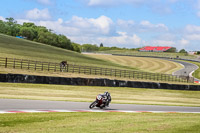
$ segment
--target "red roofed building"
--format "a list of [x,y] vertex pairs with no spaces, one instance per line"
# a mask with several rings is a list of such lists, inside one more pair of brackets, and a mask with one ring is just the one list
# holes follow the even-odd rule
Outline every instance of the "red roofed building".
[[165,52],[172,48],[173,47],[168,47],[156,46],[158,47],[154,46],[147,46],[145,47],[144,47],[140,49],[139,50],[139,51],[146,52]]

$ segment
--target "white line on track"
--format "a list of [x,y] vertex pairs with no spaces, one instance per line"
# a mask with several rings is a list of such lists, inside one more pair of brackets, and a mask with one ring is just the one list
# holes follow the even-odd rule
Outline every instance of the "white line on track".
[[9,113],[37,113],[52,112],[114,112],[129,113],[200,113],[200,112],[177,112],[161,111],[138,111],[122,110],[0,110],[0,114]]

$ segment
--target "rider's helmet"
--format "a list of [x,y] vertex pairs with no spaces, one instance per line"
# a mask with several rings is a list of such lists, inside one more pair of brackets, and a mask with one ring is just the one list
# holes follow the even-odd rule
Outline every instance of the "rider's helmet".
[[104,92],[104,95],[109,96],[109,92],[105,91],[107,92]]

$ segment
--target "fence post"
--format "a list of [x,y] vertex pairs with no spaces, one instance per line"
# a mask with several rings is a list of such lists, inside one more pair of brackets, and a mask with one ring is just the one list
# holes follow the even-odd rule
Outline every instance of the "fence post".
[[21,68],[22,70],[23,59],[21,59]]
[[74,63],[73,65],[73,69],[72,73],[74,73]]
[[67,73],[69,70],[69,64],[67,64]]
[[81,68],[79,64],[79,66],[79,72],[80,74],[80,70]]
[[48,63],[48,70],[49,72],[50,63]]
[[37,66],[37,61],[35,61],[35,71],[37,68],[36,69]]
[[55,65],[54,71],[56,72],[56,62]]
[[84,75],[86,72],[86,66],[84,66]]
[[30,64],[30,60],[28,60],[28,69],[29,71]]
[[13,63],[13,67],[15,70],[15,57]]
[[7,68],[7,58],[6,56],[5,63],[5,68]]
[[43,72],[43,61],[42,64],[42,69],[41,69]]

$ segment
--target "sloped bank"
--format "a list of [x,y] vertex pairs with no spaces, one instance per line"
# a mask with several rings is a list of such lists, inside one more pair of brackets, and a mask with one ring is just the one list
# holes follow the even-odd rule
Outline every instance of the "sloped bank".
[[98,86],[117,87],[124,87],[141,88],[160,89],[165,89],[184,90],[189,90],[200,91],[200,86],[198,85],[188,85],[182,84],[184,85],[178,84],[161,83],[151,82],[132,81],[114,80],[97,78],[95,79],[89,78],[75,78],[57,77],[39,76],[31,75],[13,74],[0,74],[0,82],[19,83],[28,83],[47,84],[53,84],[68,85],[72,85],[91,86]]

